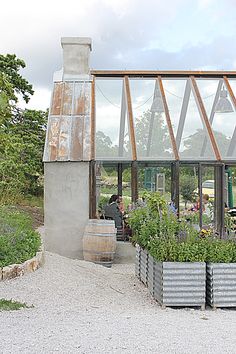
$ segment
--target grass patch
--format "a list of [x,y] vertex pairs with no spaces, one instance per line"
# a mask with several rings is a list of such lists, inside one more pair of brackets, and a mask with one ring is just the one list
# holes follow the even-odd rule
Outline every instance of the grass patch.
[[18,210],[14,207],[1,206],[0,209],[0,267],[9,266],[7,265],[22,263],[27,260],[35,256],[41,244],[41,241],[39,233],[33,230],[31,217],[25,213]]
[[25,303],[23,303],[16,301],[3,299],[0,299],[0,311],[11,311],[18,310],[22,308],[32,308],[33,306],[34,305],[29,306]]

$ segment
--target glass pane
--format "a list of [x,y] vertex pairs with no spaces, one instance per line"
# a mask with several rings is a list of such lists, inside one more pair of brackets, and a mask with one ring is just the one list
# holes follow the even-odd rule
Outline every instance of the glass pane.
[[[207,159],[216,159],[205,127],[200,116],[196,102],[193,93],[191,92],[187,110],[183,131],[179,152],[182,159],[192,159],[197,160],[202,159],[200,160]],[[202,156],[202,147],[205,138],[206,140],[206,147],[204,156]]]
[[136,141],[138,160],[149,160],[154,159],[158,160],[165,159],[173,159],[173,155],[172,146],[166,121],[160,90],[157,81],[152,79],[153,80],[130,80],[131,94],[133,106],[134,121],[135,127]]
[[[105,159],[118,158],[130,159],[131,153],[128,129],[127,110],[125,111],[121,110],[122,102],[122,91],[123,81],[118,79],[106,80],[97,80],[96,81],[96,158],[101,158]],[[119,130],[121,125],[124,130]],[[120,112],[124,112],[123,116]],[[124,99],[123,104],[124,106]]]
[[[212,126],[214,132],[215,138],[221,153],[222,159],[236,159],[235,143],[235,139],[231,145],[231,140],[233,135],[236,124],[236,113],[233,104],[226,88],[223,83],[220,93],[220,95],[215,111]],[[230,79],[230,83],[236,94],[235,85],[235,81]]]
[[175,137],[176,137],[178,128],[181,111],[184,96],[186,84],[187,80],[183,79],[172,79],[164,80],[163,78],[163,85],[168,106],[172,124],[173,129]]

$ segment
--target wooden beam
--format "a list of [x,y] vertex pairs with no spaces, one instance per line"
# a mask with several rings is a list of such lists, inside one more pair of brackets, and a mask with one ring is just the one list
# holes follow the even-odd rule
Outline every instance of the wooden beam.
[[209,136],[214,153],[217,161],[219,161],[221,160],[221,156],[215,139],[210,123],[208,119],[206,111],[200,94],[195,78],[192,76],[190,77],[192,88],[192,89],[195,99],[198,109],[200,116],[202,120],[203,125],[206,129]]
[[135,134],[134,123],[132,107],[131,96],[130,91],[129,80],[128,76],[125,76],[124,80],[125,84],[125,86],[127,105],[128,114],[129,126],[130,138],[132,154],[132,160],[135,161],[137,160],[137,154],[136,147]]
[[170,137],[173,151],[174,152],[175,160],[179,160],[179,156],[174,135],[173,129],[171,121],[168,107],[166,99],[163,85],[162,80],[160,76],[158,76],[158,80],[160,91],[162,98],[164,109],[167,125],[169,132]]
[[91,135],[91,160],[94,160],[95,158],[95,148],[96,130],[96,113],[95,92],[95,77],[94,75],[91,85],[91,125],[90,129]]
[[148,70],[150,71],[136,70],[129,70],[125,71],[121,70],[91,70],[91,74],[96,76],[97,77],[119,77],[121,78],[125,76],[134,77],[140,78],[145,77],[147,78],[150,77],[154,78],[158,76],[173,78],[183,78],[191,76],[208,78],[223,78],[223,76],[226,76],[232,78],[236,78],[236,71],[154,71]]

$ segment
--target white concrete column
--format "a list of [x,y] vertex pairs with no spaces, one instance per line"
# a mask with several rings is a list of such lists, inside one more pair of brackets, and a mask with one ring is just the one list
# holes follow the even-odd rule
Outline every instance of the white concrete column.
[[62,37],[61,43],[63,50],[63,76],[64,80],[72,78],[78,78],[82,76],[89,75],[90,67],[89,67],[91,47],[91,39],[86,37]]

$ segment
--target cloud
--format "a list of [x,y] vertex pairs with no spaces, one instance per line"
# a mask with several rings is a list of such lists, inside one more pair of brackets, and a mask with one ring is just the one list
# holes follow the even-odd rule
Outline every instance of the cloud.
[[[192,69],[197,68],[230,69],[235,68],[236,56],[233,45],[236,32],[235,23],[236,12],[228,9],[235,7],[234,0],[226,0],[220,4],[210,0],[151,0],[147,1],[139,0],[68,0],[64,2],[42,0],[38,1],[26,0],[10,0],[1,5],[2,18],[0,24],[0,52],[4,54],[8,52],[15,53],[26,61],[27,67],[22,73],[34,86],[36,90],[51,90],[53,73],[62,66],[62,53],[60,42],[61,36],[90,36],[93,40],[93,50],[91,54],[91,67],[98,69]],[[42,93],[41,99],[45,100],[46,96]]]

